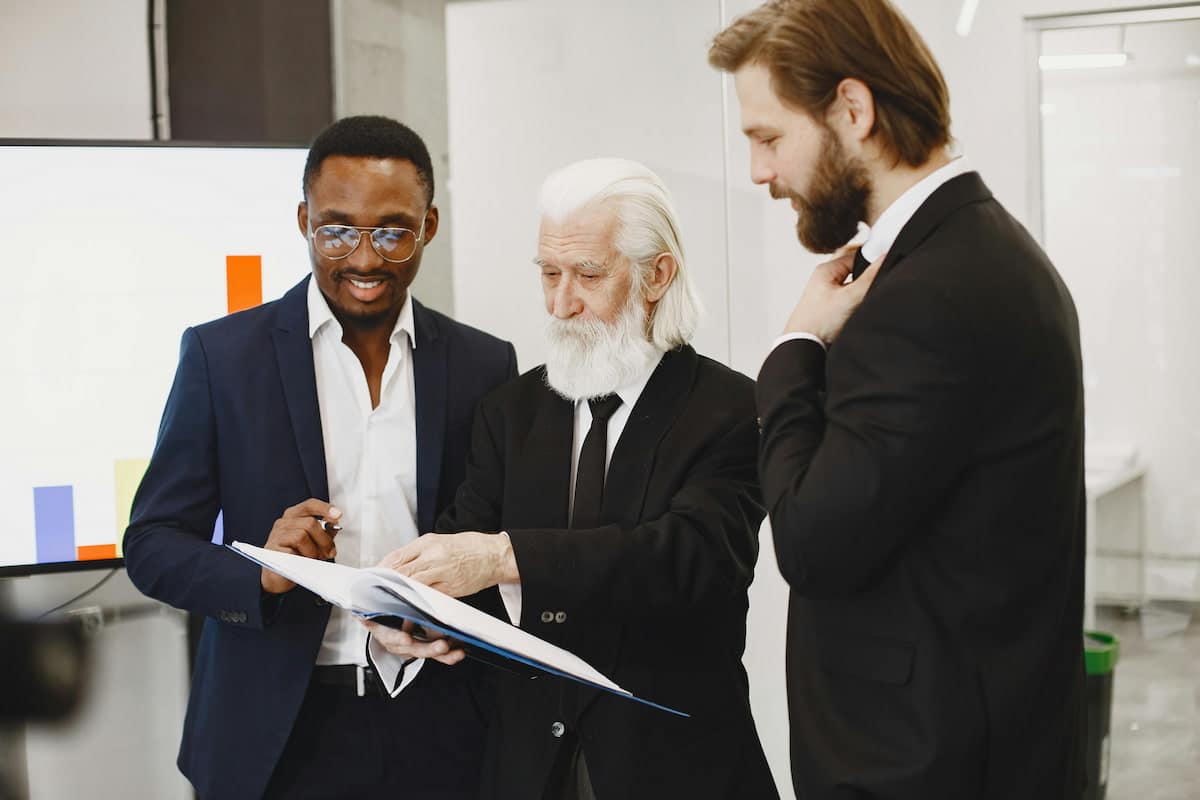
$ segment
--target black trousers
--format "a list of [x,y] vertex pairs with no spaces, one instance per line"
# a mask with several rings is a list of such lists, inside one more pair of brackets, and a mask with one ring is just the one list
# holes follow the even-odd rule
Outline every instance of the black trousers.
[[477,682],[465,679],[472,664],[446,668],[431,662],[423,665],[421,674],[395,699],[374,692],[358,698],[354,687],[333,686],[311,682],[298,718],[264,795],[271,800],[334,800],[377,796],[402,800],[475,800],[478,796],[485,725]]

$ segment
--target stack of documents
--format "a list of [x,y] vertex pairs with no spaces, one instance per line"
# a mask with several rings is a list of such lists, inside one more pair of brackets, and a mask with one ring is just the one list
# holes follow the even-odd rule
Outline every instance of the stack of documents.
[[361,617],[386,623],[397,620],[409,620],[430,631],[439,633],[463,643],[469,649],[475,647],[553,675],[567,678],[681,716],[688,715],[635,696],[615,683],[578,656],[458,600],[389,569],[381,568],[357,568],[266,549],[235,541],[231,549],[254,562],[317,594],[329,602]]

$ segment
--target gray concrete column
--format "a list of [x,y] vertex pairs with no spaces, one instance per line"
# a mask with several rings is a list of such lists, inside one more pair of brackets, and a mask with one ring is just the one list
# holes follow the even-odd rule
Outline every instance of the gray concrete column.
[[453,295],[449,172],[445,0],[331,0],[334,107],[337,118],[359,114],[382,114],[402,121],[422,136],[431,154],[435,175],[435,202],[440,210],[441,230],[425,254],[413,292],[423,303],[447,314],[454,313]]

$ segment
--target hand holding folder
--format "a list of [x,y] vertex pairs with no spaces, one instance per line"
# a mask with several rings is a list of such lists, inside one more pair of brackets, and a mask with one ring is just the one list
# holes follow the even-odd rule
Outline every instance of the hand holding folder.
[[430,631],[437,632],[463,643],[546,673],[570,679],[681,716],[687,714],[635,696],[612,681],[578,656],[458,600],[391,570],[376,567],[360,569],[236,542],[229,547],[242,556],[312,591],[331,603],[362,617],[393,625],[396,620],[409,620]]

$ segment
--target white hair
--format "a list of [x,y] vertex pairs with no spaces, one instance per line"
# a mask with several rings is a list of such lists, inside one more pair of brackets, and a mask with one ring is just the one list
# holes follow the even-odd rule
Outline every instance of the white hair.
[[685,262],[676,214],[669,192],[656,174],[639,162],[617,158],[599,158],[575,162],[556,171],[546,178],[540,190],[539,209],[541,216],[559,222],[587,207],[602,205],[613,208],[618,224],[614,243],[618,252],[630,261],[639,297],[643,297],[654,262],[662,253],[670,253],[677,266],[675,277],[651,312],[648,337],[660,351],[670,350],[689,342],[697,327],[702,308]]

